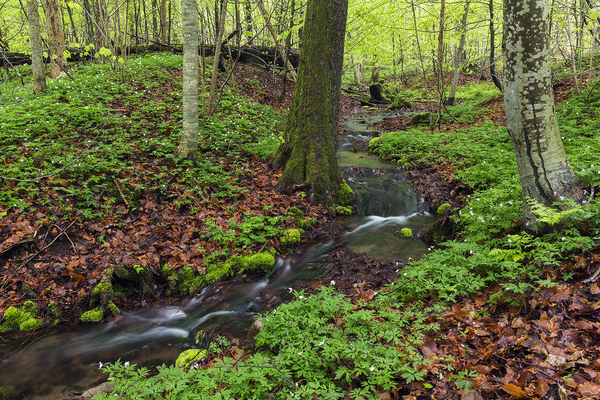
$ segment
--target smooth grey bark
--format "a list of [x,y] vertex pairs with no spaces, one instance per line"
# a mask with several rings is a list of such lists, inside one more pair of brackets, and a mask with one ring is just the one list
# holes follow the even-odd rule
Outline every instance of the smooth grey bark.
[[[559,131],[555,112],[551,78],[550,44],[548,21],[549,8],[547,0],[504,0],[504,20],[505,48],[504,52],[505,82],[504,99],[508,131],[513,145],[520,176],[524,200],[530,198],[549,207],[553,202],[564,198],[580,200],[583,194],[577,179],[569,164]],[[523,222],[526,229],[535,231],[540,228],[536,223],[536,217],[531,213],[526,201],[524,201],[524,215]]]
[[39,94],[46,91],[46,84],[43,61],[42,39],[41,37],[38,6],[37,0],[28,0],[27,4],[28,8],[28,14],[30,38],[30,43],[32,54],[32,67],[33,77],[34,93]]
[[49,42],[49,52],[51,60],[51,76],[54,78],[58,76],[62,72],[67,70],[67,62],[64,57],[65,43],[63,28],[59,16],[58,4],[56,0],[45,0],[44,5],[44,9],[46,17],[47,31]]
[[465,9],[461,22],[460,27],[461,31],[461,35],[458,48],[454,58],[454,72],[453,77],[451,83],[451,87],[448,99],[448,105],[453,105],[454,104],[461,66],[461,62],[463,54],[466,41],[466,27],[468,20],[468,15],[470,3],[470,0],[466,0]]
[[337,164],[335,151],[338,127],[343,59],[348,0],[308,0],[307,4],[298,77],[293,96],[284,136],[286,140],[281,147],[277,160],[278,164],[286,166],[277,188],[281,193],[292,193],[304,190],[310,202],[331,205],[335,203],[347,203],[349,199],[340,191],[344,182]]
[[182,20],[183,48],[183,127],[181,139],[177,153],[177,157],[195,159],[197,155],[199,123],[198,108],[198,67],[199,63],[198,50],[199,37],[198,32],[198,15],[196,9],[196,0],[181,0]]

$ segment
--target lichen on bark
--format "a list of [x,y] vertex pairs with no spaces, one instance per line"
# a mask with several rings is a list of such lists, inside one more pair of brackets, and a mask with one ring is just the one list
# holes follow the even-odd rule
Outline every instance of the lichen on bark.
[[[549,6],[547,1],[504,0],[504,45],[505,85],[504,98],[508,130],[513,146],[521,180],[523,197],[533,199],[539,203],[549,206],[561,198],[579,200],[582,192],[577,179],[569,164],[559,131],[555,112],[551,78],[550,49],[548,19]],[[525,206],[523,223],[526,230],[536,230],[536,217],[527,206],[528,202],[524,201]]]

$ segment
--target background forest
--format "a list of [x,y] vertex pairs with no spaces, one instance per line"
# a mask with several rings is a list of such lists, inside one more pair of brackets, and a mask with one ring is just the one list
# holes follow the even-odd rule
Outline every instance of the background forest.
[[[344,50],[341,119],[374,126],[367,142],[350,142],[348,149],[360,158],[382,160],[400,170],[392,180],[408,180],[421,206],[414,214],[432,216],[432,229],[409,222],[388,233],[398,240],[420,247],[414,259],[359,255],[344,247],[350,216],[362,213],[363,201],[328,207],[312,203],[304,191],[288,194],[275,193],[282,171],[271,162],[282,144],[302,47],[306,1],[217,0],[213,1],[129,0],[0,0],[0,315],[0,399],[58,395],[55,388],[63,384],[71,398],[109,378],[97,393],[98,398],[244,398],[405,399],[583,399],[600,397],[600,216],[595,188],[600,184],[600,139],[599,16],[595,0],[550,1],[549,22],[552,81],[561,139],[583,194],[576,202],[557,193],[548,205],[524,200],[504,108],[503,1],[350,0]],[[62,330],[78,332],[82,323],[98,323],[101,339],[107,326],[132,323],[139,310],[157,305],[186,313],[196,297],[232,306],[224,284],[269,283],[285,268],[308,264],[306,276],[277,289],[262,291],[236,311],[236,318],[255,324],[230,332],[218,323],[185,330],[190,340],[179,357],[130,364],[131,350],[109,355],[103,340],[65,345],[59,352],[76,355],[68,360],[27,361],[31,345]],[[184,40],[191,5],[198,17],[199,78],[197,160],[181,154],[185,128],[186,67]],[[343,173],[355,192],[367,168],[344,167]],[[523,209],[529,209],[543,228],[527,233]],[[100,348],[91,361],[85,358],[84,346]],[[47,373],[59,375],[70,383],[46,382]],[[355,134],[342,124],[339,137]],[[141,337],[147,326],[130,329]]]
[[[502,1],[417,1],[350,1],[345,54],[345,72],[356,83],[367,80],[378,81],[381,76],[401,82],[424,70],[433,72],[440,50],[445,70],[450,69],[458,63],[465,69],[488,71],[492,77],[502,69]],[[65,2],[49,0],[43,4],[46,12],[41,14],[44,54],[52,57],[106,57],[117,65],[125,65],[132,46],[180,46],[182,41],[181,3],[167,0],[110,2],[106,0]],[[293,52],[298,49],[302,34],[305,3],[301,1],[227,1],[223,22],[227,46],[257,46],[274,47],[277,43]],[[593,0],[562,2],[553,0],[550,19],[553,56],[558,61],[571,62],[573,71],[586,72],[593,66],[586,57],[592,54],[597,44],[598,13]],[[1,36],[5,50],[3,57],[10,59],[12,53],[30,53],[27,4],[21,1],[7,0],[0,5]],[[197,8],[200,20],[200,44],[214,47],[219,33],[221,2],[197,1]],[[52,9],[57,9],[57,18],[47,15]]]

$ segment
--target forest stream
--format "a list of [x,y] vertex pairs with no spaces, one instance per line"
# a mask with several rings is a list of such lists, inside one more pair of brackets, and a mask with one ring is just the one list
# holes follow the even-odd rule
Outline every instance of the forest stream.
[[218,332],[231,336],[241,336],[252,322],[254,314],[291,299],[290,286],[293,282],[315,280],[321,272],[320,263],[324,256],[343,245],[353,254],[365,254],[369,257],[388,260],[415,258],[427,251],[427,245],[421,240],[400,237],[395,231],[405,227],[411,228],[413,232],[423,232],[437,218],[427,213],[426,206],[406,180],[404,171],[393,165],[384,163],[357,149],[365,149],[374,132],[370,126],[383,120],[384,116],[354,116],[341,122],[347,133],[340,136],[338,147],[338,162],[344,177],[358,196],[360,213],[344,220],[345,231],[340,238],[314,244],[300,252],[277,260],[274,270],[258,282],[221,282],[203,289],[196,297],[180,306],[157,306],[130,313],[124,313],[116,318],[98,325],[83,325],[70,329],[56,328],[32,343],[16,349],[0,374],[0,384],[13,386],[30,400],[71,398],[105,381],[107,377],[98,367],[118,359],[143,366],[173,363],[181,351],[196,345],[196,334],[215,328]]

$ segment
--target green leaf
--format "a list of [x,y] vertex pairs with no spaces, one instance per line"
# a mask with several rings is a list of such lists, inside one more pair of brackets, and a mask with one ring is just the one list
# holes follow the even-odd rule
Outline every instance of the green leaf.
[[99,51],[99,54],[103,56],[108,57],[112,55],[112,53],[110,49],[103,47],[101,47]]

